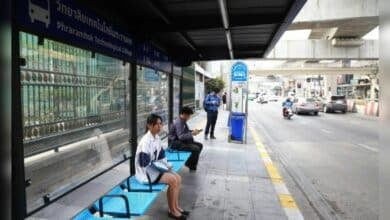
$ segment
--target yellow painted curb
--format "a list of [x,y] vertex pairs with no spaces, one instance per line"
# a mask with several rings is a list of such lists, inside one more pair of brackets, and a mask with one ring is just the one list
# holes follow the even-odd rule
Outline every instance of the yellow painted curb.
[[271,179],[282,179],[282,178],[279,173],[279,172],[275,166],[271,163],[265,165]]
[[261,157],[264,158],[270,158],[269,154],[266,152],[260,152]]
[[[250,130],[252,134],[252,136],[255,141],[256,147],[261,157],[262,158],[270,178],[275,187],[279,185],[284,185],[285,187],[285,184],[277,168],[273,163],[268,152],[265,147],[258,135],[252,127],[250,127]],[[286,209],[294,209],[298,211],[301,218],[298,219],[303,219],[303,216],[302,216],[298,207],[292,195],[290,194],[278,194],[279,200],[282,208],[286,210]],[[286,211],[286,214],[288,218],[290,218],[288,212]],[[289,193],[288,190],[287,188],[287,193]]]
[[265,148],[263,144],[260,142],[256,142],[256,146],[259,148]]
[[279,194],[279,198],[281,205],[283,208],[298,209],[298,208],[292,196],[287,194]]
[[274,185],[280,184],[284,184],[283,179],[274,178],[272,179],[271,180]]

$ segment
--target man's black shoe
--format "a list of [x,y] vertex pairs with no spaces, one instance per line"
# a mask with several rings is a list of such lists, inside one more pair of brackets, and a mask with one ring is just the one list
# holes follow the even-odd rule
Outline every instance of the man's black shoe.
[[216,139],[216,137],[215,136],[211,136],[210,139]]
[[185,165],[188,169],[189,167],[189,171],[192,172],[196,172],[196,167],[192,167],[186,164]]

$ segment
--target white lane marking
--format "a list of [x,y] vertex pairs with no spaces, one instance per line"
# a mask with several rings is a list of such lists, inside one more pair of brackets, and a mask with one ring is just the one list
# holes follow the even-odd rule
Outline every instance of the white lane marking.
[[269,158],[262,158],[264,163],[267,164],[273,163],[271,162],[273,161]]
[[331,133],[331,131],[324,129],[322,129],[320,130],[326,133]]
[[304,218],[300,211],[300,210],[297,209],[285,208],[284,209],[288,217],[288,220],[304,220]]
[[274,183],[274,187],[278,195],[279,194],[290,194],[285,184],[283,182],[282,184],[278,183]]
[[364,144],[355,144],[358,146],[363,148],[374,152],[378,152],[378,149],[374,148]]

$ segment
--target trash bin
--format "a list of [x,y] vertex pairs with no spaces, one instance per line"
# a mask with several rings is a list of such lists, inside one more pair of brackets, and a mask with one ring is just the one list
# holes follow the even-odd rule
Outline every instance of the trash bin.
[[231,131],[231,140],[242,141],[243,141],[244,131],[245,117],[245,113],[242,113],[232,112],[230,119]]

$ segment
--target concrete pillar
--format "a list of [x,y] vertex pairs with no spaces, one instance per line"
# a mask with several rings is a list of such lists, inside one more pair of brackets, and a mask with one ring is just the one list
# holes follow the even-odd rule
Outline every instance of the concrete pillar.
[[[360,17],[370,17],[379,15],[378,6],[378,0],[325,0],[327,1],[319,0],[308,0],[300,12],[295,19],[294,22],[322,21],[344,19]],[[388,1],[384,0],[382,1]]]
[[324,77],[325,79],[325,83],[324,96],[327,97],[332,95],[336,95],[337,93],[337,75],[328,75]]
[[377,89],[379,90],[378,78],[374,78],[372,79],[371,80],[370,96],[370,98],[369,96],[370,100],[375,100],[377,99],[375,91]]
[[345,68],[350,68],[351,66],[351,60],[342,60],[342,67]]
[[[304,91],[305,79],[300,78],[296,80],[296,96],[300,97],[304,97],[305,96]],[[298,88],[298,84],[302,85],[300,86],[302,87]]]

